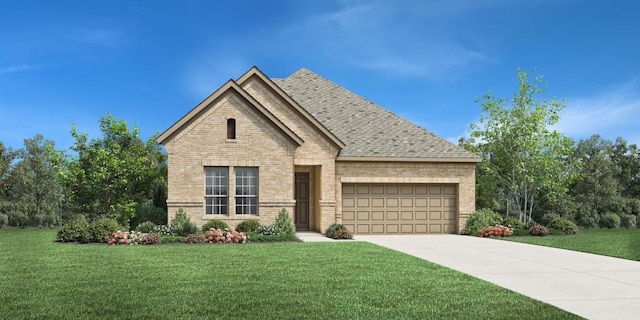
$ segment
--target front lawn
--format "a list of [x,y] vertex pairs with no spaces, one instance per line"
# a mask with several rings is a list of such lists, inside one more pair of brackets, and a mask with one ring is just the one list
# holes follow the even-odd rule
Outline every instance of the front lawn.
[[92,244],[83,245],[54,243],[56,231],[32,229],[0,229],[0,305],[2,318],[17,319],[109,318],[114,319],[210,319],[221,318],[244,319],[468,319],[573,319],[578,317],[551,306],[452,270],[403,254],[367,243],[355,242],[210,245],[111,246]]
[[531,237],[533,236],[502,238],[511,241],[533,244],[553,247],[610,256],[632,260],[640,261],[640,229],[581,229],[578,235],[564,236]]

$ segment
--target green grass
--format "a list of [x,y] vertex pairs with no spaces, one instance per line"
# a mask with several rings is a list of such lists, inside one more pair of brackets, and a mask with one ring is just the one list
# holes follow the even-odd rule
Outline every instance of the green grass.
[[564,236],[530,237],[532,236],[503,238],[504,240],[533,244],[553,247],[610,256],[632,260],[640,261],[640,229],[581,229],[578,235]]
[[242,245],[191,245],[131,246],[83,245],[54,243],[55,230],[19,229],[0,229],[0,318],[13,319],[119,318],[126,319],[230,318],[239,319],[461,319],[475,318],[486,319],[573,319],[577,316],[494,285],[407,255],[367,243],[358,242],[246,244]]

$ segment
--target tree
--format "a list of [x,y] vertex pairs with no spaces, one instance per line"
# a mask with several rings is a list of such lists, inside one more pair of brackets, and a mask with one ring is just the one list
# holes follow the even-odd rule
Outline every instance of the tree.
[[10,171],[14,157],[14,154],[10,147],[8,150],[1,141],[0,144],[0,198],[7,189],[8,185],[8,179]]
[[71,148],[77,155],[73,157],[67,157],[60,178],[67,190],[68,197],[80,210],[91,218],[107,216],[117,219],[122,225],[128,225],[130,219],[134,216],[136,205],[153,199],[154,193],[158,192],[158,185],[167,180],[161,176],[166,173],[163,168],[166,164],[166,158],[153,136],[145,142],[140,138],[140,130],[136,127],[130,130],[126,121],[116,119],[112,114],[108,114],[99,121],[103,138],[89,140],[88,135],[84,133],[80,133],[73,126],[71,133],[75,140],[74,144]]
[[560,194],[565,192],[572,175],[567,162],[573,141],[560,133],[549,128],[559,121],[558,113],[564,108],[564,101],[548,100],[543,97],[544,89],[539,86],[542,82],[542,76],[537,76],[533,82],[529,81],[528,74],[518,69],[517,74],[519,82],[518,89],[511,100],[495,97],[491,92],[476,101],[481,105],[483,114],[479,122],[470,125],[471,138],[466,141],[467,145],[474,145],[477,153],[481,155],[486,163],[478,167],[485,172],[478,173],[493,176],[508,202],[517,211],[519,220],[526,223],[532,219],[532,214],[539,202],[544,199],[552,201]]
[[51,226],[58,221],[61,190],[56,180],[56,172],[47,149],[53,147],[54,141],[46,140],[40,133],[32,138],[24,140],[24,149],[16,150],[15,155],[18,161],[11,169],[9,180],[10,186],[8,193],[8,198],[11,203],[10,209],[14,215],[26,215],[30,225],[38,226],[45,225]]

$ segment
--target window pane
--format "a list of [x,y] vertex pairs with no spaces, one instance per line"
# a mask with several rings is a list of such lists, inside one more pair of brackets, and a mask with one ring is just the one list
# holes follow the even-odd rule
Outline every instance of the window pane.
[[258,192],[258,168],[236,168],[236,196],[235,200],[236,206],[236,214],[257,214]]
[[205,167],[205,197],[206,203],[205,214],[227,214],[228,202],[227,196],[228,184],[228,168],[224,167]]

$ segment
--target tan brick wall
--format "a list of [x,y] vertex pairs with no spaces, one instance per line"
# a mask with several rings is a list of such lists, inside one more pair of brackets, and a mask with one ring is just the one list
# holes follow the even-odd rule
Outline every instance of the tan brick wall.
[[[469,214],[475,210],[475,163],[420,163],[406,162],[402,163],[388,162],[336,162],[336,183],[418,183],[457,184],[458,196],[457,232],[461,232]],[[341,197],[342,193],[341,188],[336,188],[336,215],[339,221],[342,217],[341,208],[342,204]]]
[[[249,218],[259,218],[264,225],[273,222],[281,208],[285,208],[291,213],[294,207],[293,180],[294,170],[293,155],[296,145],[288,138],[276,130],[252,107],[247,105],[234,94],[227,94],[206,109],[165,144],[168,155],[169,166],[168,181],[169,190],[168,199],[169,221],[171,221],[179,208],[183,208],[199,227],[211,219],[219,219],[224,220],[233,227],[243,220]],[[229,215],[206,215],[204,206],[205,178],[204,170],[205,166],[229,166]],[[259,167],[259,216],[235,215],[235,200],[233,196],[235,188],[235,167]],[[236,140],[227,140],[227,118],[236,118]]]

